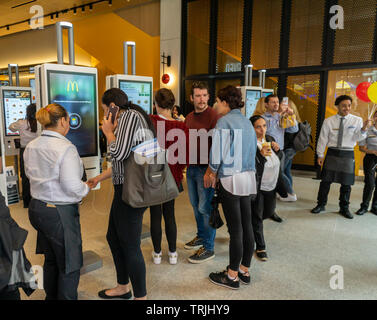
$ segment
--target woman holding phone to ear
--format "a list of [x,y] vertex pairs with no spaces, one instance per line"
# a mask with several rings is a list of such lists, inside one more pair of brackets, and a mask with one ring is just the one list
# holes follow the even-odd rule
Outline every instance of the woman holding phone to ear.
[[[100,182],[111,177],[114,187],[114,196],[110,213],[108,230],[106,237],[112,253],[117,275],[117,286],[111,289],[104,289],[98,293],[99,297],[106,299],[120,298],[125,299],[130,299],[132,295],[129,283],[131,281],[134,293],[135,300],[146,299],[146,272],[145,263],[140,246],[141,238],[143,214],[147,208],[134,208],[125,203],[122,199],[122,193],[123,183],[132,183],[124,180],[124,161],[130,156],[132,147],[136,146],[147,139],[146,129],[153,128],[150,118],[142,108],[129,102],[126,94],[118,88],[113,88],[106,91],[102,97],[102,105],[105,115],[102,126],[102,130],[107,139],[110,155],[112,159],[112,167],[88,181],[88,185],[93,188]],[[112,121],[114,112],[117,118]]]

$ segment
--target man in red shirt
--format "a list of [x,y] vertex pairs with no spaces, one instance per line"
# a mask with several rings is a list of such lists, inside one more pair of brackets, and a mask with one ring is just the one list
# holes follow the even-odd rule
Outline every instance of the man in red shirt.
[[215,257],[214,250],[214,243],[216,230],[209,225],[209,219],[212,207],[211,204],[214,192],[214,188],[205,188],[203,179],[209,163],[209,151],[211,147],[211,140],[209,131],[215,128],[217,120],[219,116],[212,108],[208,106],[209,94],[207,85],[202,82],[194,82],[191,89],[190,99],[194,106],[194,111],[188,114],[185,121],[187,128],[189,128],[190,145],[190,157],[187,172],[187,182],[190,201],[193,208],[197,225],[197,234],[194,239],[185,244],[185,249],[198,249],[188,260],[192,263],[201,263],[209,260]]

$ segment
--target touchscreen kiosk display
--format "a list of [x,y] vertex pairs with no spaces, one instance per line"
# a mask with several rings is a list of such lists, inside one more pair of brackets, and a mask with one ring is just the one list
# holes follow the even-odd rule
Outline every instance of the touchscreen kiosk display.
[[147,114],[151,114],[152,104],[152,83],[150,82],[139,81],[123,80],[119,80],[119,88],[127,94],[128,100],[137,105],[141,106],[145,110]]
[[262,92],[262,97],[266,97],[272,94],[272,92]]
[[252,116],[256,108],[257,103],[258,101],[261,97],[261,91],[259,90],[246,90],[245,109],[245,115],[247,118],[248,119]]
[[19,135],[19,132],[13,132],[8,129],[10,125],[18,120],[26,118],[26,110],[27,106],[31,104],[31,91],[21,90],[3,90],[3,98],[4,118],[5,132],[6,136],[15,136]]
[[93,74],[47,70],[48,99],[49,103],[55,103],[59,104],[65,108],[69,115],[70,129],[66,137],[77,147],[80,157],[97,156],[97,108],[96,85],[96,76]]

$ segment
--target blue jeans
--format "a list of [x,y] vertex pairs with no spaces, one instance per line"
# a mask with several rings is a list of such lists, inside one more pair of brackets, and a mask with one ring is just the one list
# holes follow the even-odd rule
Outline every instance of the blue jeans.
[[214,251],[214,242],[216,234],[216,229],[212,228],[209,224],[209,219],[212,207],[211,203],[214,193],[214,188],[204,188],[204,183],[203,178],[206,171],[208,167],[189,166],[187,170],[187,182],[190,201],[193,208],[197,225],[197,236],[203,240],[203,245],[205,249],[210,251]]
[[295,156],[296,152],[294,149],[290,148],[284,150],[285,158],[284,162],[283,179],[284,179],[286,184],[288,187],[288,193],[292,194],[294,193],[293,188],[293,181],[291,173],[291,169],[294,156]]

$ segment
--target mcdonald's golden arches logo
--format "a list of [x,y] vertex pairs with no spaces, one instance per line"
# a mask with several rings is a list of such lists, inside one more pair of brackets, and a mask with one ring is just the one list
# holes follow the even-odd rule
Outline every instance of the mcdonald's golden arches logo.
[[69,90],[74,91],[76,88],[76,92],[79,92],[79,89],[77,81],[70,81],[72,80],[68,81],[67,88],[67,92],[71,91]]

